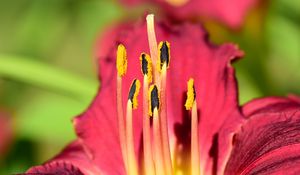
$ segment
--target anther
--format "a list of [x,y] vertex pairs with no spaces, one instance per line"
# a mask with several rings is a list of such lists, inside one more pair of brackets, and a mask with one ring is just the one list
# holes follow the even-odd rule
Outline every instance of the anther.
[[132,108],[135,109],[137,108],[138,104],[137,97],[139,93],[140,87],[140,81],[138,79],[134,79],[131,85],[130,92],[129,90],[128,100],[130,100],[132,104]]
[[158,49],[158,57],[159,55],[158,64],[158,69],[161,73],[161,69],[162,70],[164,65],[165,65],[167,69],[169,67],[170,57],[170,46],[169,42],[165,41],[161,41],[159,44]]
[[191,77],[188,81],[187,86],[187,97],[185,105],[186,110],[191,110],[193,106],[196,96],[196,94],[194,86],[194,81]]
[[117,53],[117,57],[116,64],[118,75],[121,77],[125,75],[127,71],[127,54],[125,46],[123,44],[119,44],[118,46]]
[[194,84],[194,80],[191,78],[190,78],[187,84],[187,99],[185,105],[185,106],[187,110],[191,110],[191,175],[200,175],[200,157],[199,152],[200,154],[199,147],[199,142],[198,123],[198,115],[197,111],[196,94]]
[[142,72],[144,76],[147,75],[149,85],[152,81],[152,61],[149,55],[145,53],[142,53],[140,57]]
[[158,90],[156,85],[152,85],[151,87],[150,85],[149,93],[149,97],[150,101],[149,106],[149,115],[152,116],[153,114],[154,109],[156,108],[158,111],[160,107],[160,99]]

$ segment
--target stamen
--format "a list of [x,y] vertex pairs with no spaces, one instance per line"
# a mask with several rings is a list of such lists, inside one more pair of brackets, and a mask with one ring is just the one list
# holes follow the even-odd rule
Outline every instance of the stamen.
[[185,106],[187,110],[192,110],[191,113],[191,175],[200,175],[200,161],[199,142],[198,137],[199,139],[198,130],[198,119],[196,98],[196,94],[194,86],[194,81],[191,77],[188,82],[187,85],[188,89],[187,94],[187,99],[185,105]]
[[155,169],[156,175],[165,175],[164,163],[163,156],[163,152],[162,148],[161,137],[159,121],[159,108],[160,104],[159,93],[156,85],[152,85],[149,90],[149,99],[150,103],[149,108],[149,112],[152,117],[153,114],[153,130],[154,150]]
[[151,140],[150,123],[150,119],[148,115],[148,111],[147,109],[149,105],[147,96],[148,94],[148,89],[149,85],[152,81],[152,62],[149,55],[144,53],[142,53],[140,57],[142,72],[144,76],[143,80],[143,134],[144,154],[144,174],[147,175],[155,175],[155,169],[153,161]]
[[123,103],[122,98],[123,100],[122,93],[122,78],[126,73],[127,69],[127,65],[126,48],[121,44],[118,46],[117,55],[116,67],[117,69],[117,108],[118,124],[120,141],[121,149],[123,160],[125,167],[126,171],[128,170],[127,159],[127,153],[126,136],[126,132],[124,116],[123,111]]
[[141,65],[142,69],[142,72],[144,76],[146,75],[148,80],[148,84],[150,84],[152,81],[152,61],[149,55],[145,53],[142,53],[140,57],[141,64],[142,66]]
[[160,70],[161,76],[161,107],[160,116],[161,114],[160,122],[162,138],[162,142],[163,148],[164,158],[167,175],[173,175],[173,170],[170,151],[169,137],[168,130],[167,112],[166,95],[167,72],[167,70],[168,66],[169,68],[170,58],[170,44],[166,41],[162,41],[164,42],[160,42],[158,49],[159,54],[158,69]]
[[[133,134],[132,117],[132,110],[135,108],[133,107],[137,107],[137,97],[139,90],[140,85],[137,85],[140,83],[139,80],[135,79],[132,84],[130,89],[128,97],[127,107],[126,120],[127,118],[126,125],[126,138],[127,144],[128,168],[127,174],[132,175],[138,175],[137,161],[134,149],[134,138]],[[136,101],[136,106],[135,106],[134,101]]]
[[150,50],[151,60],[152,58],[152,63],[154,70],[154,83],[157,83],[158,81],[159,76],[158,74],[158,70],[157,70],[155,65],[157,64],[158,55],[157,51],[157,44],[155,32],[154,23],[154,15],[152,14],[148,14],[146,18],[147,22],[147,26],[148,40]]
[[164,64],[166,64],[166,68],[170,67],[169,66],[170,58],[170,46],[169,42],[165,41],[161,41],[159,44],[158,49],[158,53],[159,57],[157,65],[158,67],[159,72],[161,72]]

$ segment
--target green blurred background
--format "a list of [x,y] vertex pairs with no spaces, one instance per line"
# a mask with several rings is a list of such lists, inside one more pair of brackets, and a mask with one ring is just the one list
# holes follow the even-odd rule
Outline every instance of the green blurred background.
[[[129,9],[123,6],[116,1],[103,0],[0,0],[0,111],[5,111],[12,120],[14,135],[13,140],[6,152],[0,155],[0,175],[24,172],[30,166],[41,163],[55,155],[69,142],[75,137],[71,122],[71,118],[81,113],[88,105],[95,94],[99,84],[96,73],[97,69],[94,59],[94,51],[95,41],[103,29],[123,20],[137,18],[143,14],[147,6]],[[206,18],[201,21],[209,32],[214,43],[221,43],[229,41],[237,43],[246,54],[245,58],[235,64],[240,90],[240,103],[242,104],[253,98],[269,95],[286,95],[290,93],[300,94],[300,0],[279,0],[267,1],[263,0],[257,6],[249,11],[242,28],[238,30],[231,30],[216,21]],[[157,9],[153,5],[151,9]]]

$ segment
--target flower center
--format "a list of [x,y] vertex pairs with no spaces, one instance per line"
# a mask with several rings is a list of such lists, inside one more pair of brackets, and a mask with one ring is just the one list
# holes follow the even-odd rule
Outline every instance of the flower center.
[[[140,80],[134,79],[130,88],[128,98],[126,112],[126,117],[124,114],[122,100],[122,77],[126,75],[127,67],[127,56],[125,47],[122,44],[118,45],[116,66],[118,71],[117,76],[117,109],[120,141],[122,154],[123,159],[127,175],[137,175],[141,173],[145,175],[172,175],[177,173],[172,163],[170,148],[168,128],[166,96],[167,69],[168,69],[170,62],[170,45],[168,41],[163,41],[157,44],[154,28],[154,15],[147,15],[147,28],[150,51],[150,56],[143,52],[140,57],[141,67],[143,78],[143,127],[144,173],[137,165],[137,155],[135,155],[132,119],[132,110],[137,108],[138,103],[137,98],[141,84],[140,86]],[[194,86],[194,80],[190,79],[188,83],[187,100],[185,105],[187,110],[191,110],[191,175],[200,175],[199,139],[198,130],[198,119],[196,99],[195,100],[196,94]],[[153,120],[153,124],[151,126],[150,122],[151,116]]]

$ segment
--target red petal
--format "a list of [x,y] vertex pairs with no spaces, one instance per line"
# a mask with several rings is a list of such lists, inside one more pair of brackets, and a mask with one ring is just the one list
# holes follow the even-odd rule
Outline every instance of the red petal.
[[231,156],[226,167],[225,174],[296,174],[300,172],[300,112],[299,114],[300,104],[293,100],[286,98],[280,98],[270,97],[272,98],[258,99],[248,103],[243,109],[244,113],[248,115],[248,119],[239,132],[234,136],[233,149]]
[[[219,47],[211,45],[207,40],[207,36],[200,25],[185,24],[176,26],[171,26],[160,23],[156,25],[156,29],[158,40],[168,40],[171,44],[171,61],[168,73],[167,94],[169,129],[172,141],[177,140],[177,144],[188,146],[188,142],[190,127],[188,120],[187,112],[184,108],[185,95],[186,89],[186,81],[191,77],[195,78],[195,83],[197,95],[198,107],[201,113],[200,130],[200,134],[202,166],[207,163],[206,172],[212,171],[212,160],[209,154],[212,144],[214,136],[222,126],[223,129],[222,134],[222,148],[223,152],[219,154],[221,160],[217,163],[222,163],[228,153],[230,144],[224,144],[230,142],[231,137],[230,133],[234,131],[242,119],[238,109],[236,83],[233,69],[230,64],[234,59],[243,55],[234,44],[226,44]],[[128,72],[124,79],[124,94],[127,94],[132,79],[137,77],[142,80],[140,67],[138,58],[141,52],[149,52],[148,45],[146,25],[143,23],[136,25],[128,25],[113,31],[113,33],[117,34],[116,43],[112,45],[108,35],[102,44],[103,48],[100,47],[100,74],[102,78],[102,88],[97,98],[90,108],[77,122],[77,130],[80,136],[92,151],[97,162],[102,165],[104,160],[110,162],[109,155],[115,159],[114,165],[121,162],[120,159],[121,154],[118,146],[116,109],[115,94],[115,78],[116,74],[115,65],[115,55],[117,43],[122,43],[128,48]],[[142,115],[140,107],[135,118],[136,149],[140,140],[141,128],[140,122]],[[113,148],[114,152],[108,152],[109,148]],[[142,100],[140,95],[139,102]]]
[[297,101],[295,97],[286,98],[278,97],[268,97],[261,99],[263,98],[253,100],[248,103],[244,105],[243,109],[243,113],[246,117],[250,117],[256,114],[257,113],[265,113],[276,112],[281,111],[282,112],[286,110],[289,110],[295,107],[298,107],[300,101]]
[[86,112],[79,117],[75,118],[74,122],[77,134],[79,138],[83,141],[92,157],[93,160],[102,171],[110,175],[125,174],[121,151],[120,147],[118,131],[117,124],[116,105],[115,88],[116,83],[112,83],[116,81],[115,77],[110,76],[112,80],[109,86],[104,84],[109,82],[102,81],[102,86],[101,90],[98,94],[94,101]]
[[6,152],[9,148],[9,146],[12,142],[13,134],[13,130],[12,121],[8,114],[1,112],[0,113],[0,160],[4,154],[5,155]]
[[[242,23],[244,19],[246,14],[249,10],[251,8],[257,3],[257,0],[242,0],[244,1],[236,0],[208,0],[210,1],[204,0],[187,0],[186,4],[179,6],[175,6],[170,4],[165,0],[155,0],[154,2],[158,4],[163,8],[165,13],[170,16],[176,19],[182,20],[196,17],[201,16],[210,17],[218,20],[224,23],[233,28],[239,27]],[[152,2],[154,1],[148,0],[121,0],[125,3],[131,5],[143,2]]]
[[89,174],[93,175],[100,174],[99,170],[87,155],[79,141],[75,141],[66,148],[57,156],[53,159],[43,165],[33,167],[26,172],[28,175],[32,174],[33,175],[53,174],[68,175],[78,175]]

